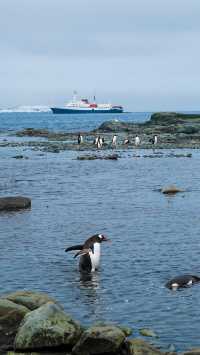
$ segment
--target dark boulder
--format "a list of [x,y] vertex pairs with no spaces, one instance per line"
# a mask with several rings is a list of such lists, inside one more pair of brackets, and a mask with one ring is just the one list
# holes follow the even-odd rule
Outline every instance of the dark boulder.
[[26,197],[19,196],[16,196],[12,197],[0,197],[0,211],[10,211],[22,209],[29,208],[31,205],[31,199]]
[[93,326],[87,329],[82,335],[77,343],[73,349],[73,354],[80,355],[100,354],[113,353],[117,353],[117,352],[123,344],[125,340],[125,333],[118,327],[113,325],[107,326]]
[[137,126],[139,126],[132,122],[125,122],[114,120],[110,121],[107,121],[101,124],[97,130],[95,131],[106,132],[130,132],[128,131],[134,132],[137,128]]

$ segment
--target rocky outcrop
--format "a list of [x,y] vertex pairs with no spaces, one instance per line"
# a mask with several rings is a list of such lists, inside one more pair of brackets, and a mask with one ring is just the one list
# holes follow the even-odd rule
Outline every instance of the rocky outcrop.
[[132,122],[126,122],[114,120],[110,121],[108,121],[104,122],[100,125],[96,131],[103,132],[116,132],[114,133],[121,132],[130,132],[137,131],[137,127],[138,125]]
[[36,309],[50,301],[56,303],[58,303],[54,299],[43,293],[40,293],[28,291],[18,291],[13,293],[4,295],[0,298],[0,355],[1,353],[1,349],[13,349],[14,345],[14,340],[21,322],[24,318],[27,313],[34,309]]
[[73,354],[80,355],[100,354],[113,353],[117,352],[125,341],[125,333],[119,328],[115,326],[95,326],[91,327],[84,332],[83,333],[80,339],[73,349]]
[[[69,355],[162,355],[177,355],[174,351],[174,347],[168,349],[168,352],[163,352],[153,346],[140,338],[127,339],[132,333],[132,329],[127,327],[101,323],[85,328],[81,327],[80,324],[71,318],[54,299],[45,294],[28,291],[18,291],[0,298],[0,354],[8,355],[27,354]],[[139,331],[144,336],[156,337],[157,335],[150,328],[144,328]],[[197,348],[184,353],[181,355],[200,355],[200,350]]]
[[26,307],[30,310],[34,310],[47,303],[48,302],[50,302],[58,304],[56,300],[46,294],[38,292],[28,291],[17,291],[15,292],[4,296],[2,297],[15,303],[16,304],[22,305]]
[[19,196],[16,196],[12,197],[0,197],[0,211],[11,211],[16,210],[23,209],[31,207],[31,199],[26,197]]
[[14,346],[16,350],[32,350],[39,349],[56,348],[61,347],[65,345],[71,349],[73,345],[77,342],[81,334],[81,329],[80,325],[76,322],[69,316],[62,311],[59,306],[51,302],[49,302],[44,305],[26,315],[18,330],[15,340]]

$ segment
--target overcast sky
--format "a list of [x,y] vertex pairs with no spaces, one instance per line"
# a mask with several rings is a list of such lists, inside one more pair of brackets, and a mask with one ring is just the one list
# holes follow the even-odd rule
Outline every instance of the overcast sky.
[[0,0],[0,107],[8,107],[18,105],[61,105],[71,98],[73,90],[77,90],[80,96],[91,96],[95,93],[98,100],[123,105],[127,110],[140,111],[175,110],[200,110],[200,0]]

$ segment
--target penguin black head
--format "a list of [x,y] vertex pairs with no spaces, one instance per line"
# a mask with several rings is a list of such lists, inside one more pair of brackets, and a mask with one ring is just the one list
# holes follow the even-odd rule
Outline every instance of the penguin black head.
[[101,242],[99,243],[106,241],[110,241],[105,235],[101,234],[97,234],[96,236],[97,238],[97,242]]

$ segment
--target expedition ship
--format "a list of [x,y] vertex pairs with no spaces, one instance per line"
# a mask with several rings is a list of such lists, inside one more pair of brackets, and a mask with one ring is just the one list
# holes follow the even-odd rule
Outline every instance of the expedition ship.
[[77,100],[75,96],[74,96],[72,101],[68,103],[62,107],[51,107],[52,112],[55,114],[82,114],[95,113],[122,113],[124,108],[120,105],[104,104],[96,103],[95,96],[93,102],[89,102],[88,99],[84,98],[79,100]]

